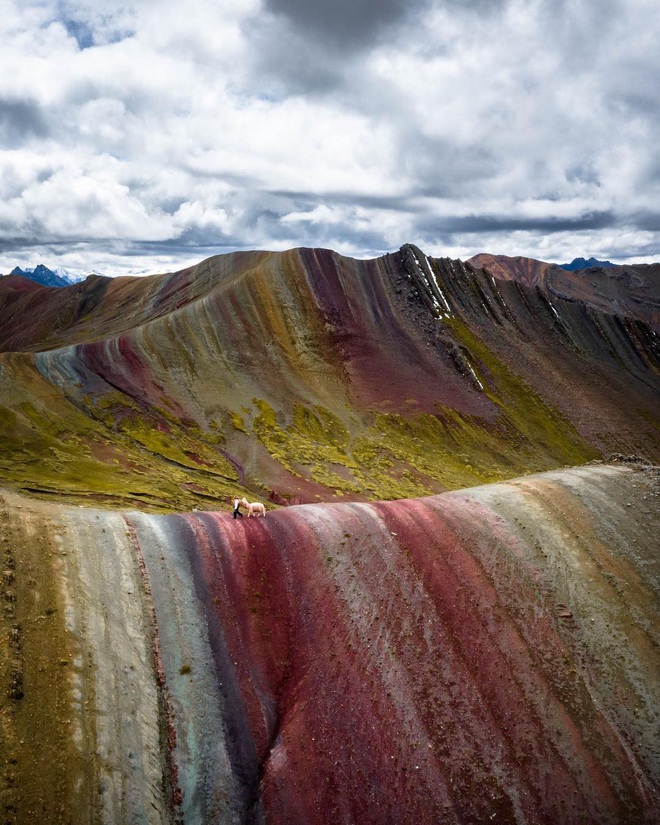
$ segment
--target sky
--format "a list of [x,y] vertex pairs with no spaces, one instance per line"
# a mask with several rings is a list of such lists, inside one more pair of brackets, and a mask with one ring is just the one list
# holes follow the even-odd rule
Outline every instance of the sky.
[[654,0],[142,0],[0,0],[0,272],[40,263],[77,273],[142,274],[177,270],[215,254],[244,249],[328,248],[359,258],[375,257],[413,242],[430,255],[467,259],[480,251],[560,262],[591,256],[620,263],[660,261],[660,17]]

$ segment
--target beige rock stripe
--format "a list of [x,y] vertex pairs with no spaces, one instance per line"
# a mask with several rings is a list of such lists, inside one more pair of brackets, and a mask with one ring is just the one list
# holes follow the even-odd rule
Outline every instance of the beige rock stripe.
[[69,630],[79,636],[93,681],[90,692],[94,698],[95,759],[101,821],[109,824],[138,821],[152,823],[170,822],[170,816],[163,792],[163,758],[161,747],[158,694],[151,646],[152,630],[144,599],[138,564],[121,515],[104,511],[67,509],[61,511],[61,524],[66,529],[61,539],[68,548],[64,572]]

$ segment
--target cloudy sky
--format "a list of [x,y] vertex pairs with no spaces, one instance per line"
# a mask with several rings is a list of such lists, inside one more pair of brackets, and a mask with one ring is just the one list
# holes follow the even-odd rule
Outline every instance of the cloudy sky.
[[413,241],[430,254],[467,258],[481,251],[559,261],[590,255],[619,262],[660,260],[660,19],[656,0],[124,0],[0,0],[0,272],[41,262],[79,272],[95,270],[111,274],[172,271],[226,250],[324,246],[358,257],[372,257]]

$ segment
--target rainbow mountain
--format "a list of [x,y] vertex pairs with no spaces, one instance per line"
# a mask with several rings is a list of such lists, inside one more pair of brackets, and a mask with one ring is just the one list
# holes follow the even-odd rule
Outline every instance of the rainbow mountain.
[[429,258],[409,245],[396,254],[369,261],[347,259],[328,251],[303,249],[282,253],[239,253],[216,257],[176,274],[141,278],[90,277],[80,284],[51,291],[12,275],[0,280],[0,346],[3,376],[0,416],[4,446],[0,473],[14,489],[79,503],[103,502],[170,510],[224,503],[236,491],[282,504],[349,498],[365,500],[421,496],[602,458],[616,452],[658,460],[657,419],[659,344],[658,271],[618,277],[605,269],[597,288],[561,269],[531,285],[513,268],[476,269],[469,263]]
[[[430,257],[408,244],[396,253],[364,262],[313,249],[221,255],[177,273],[139,278],[90,277],[78,284],[51,290],[14,275],[0,279],[0,516],[5,608],[0,621],[0,751],[7,755],[0,804],[10,822],[271,822],[280,823],[660,822],[658,555],[659,265],[569,271],[527,259],[481,256],[466,262]],[[244,496],[267,503],[267,517],[232,519],[231,499]]]

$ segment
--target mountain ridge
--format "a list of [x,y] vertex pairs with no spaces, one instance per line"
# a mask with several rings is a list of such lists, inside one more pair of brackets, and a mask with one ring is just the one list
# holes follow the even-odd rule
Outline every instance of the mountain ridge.
[[586,259],[582,257],[578,257],[573,259],[570,263],[558,264],[559,267],[568,271],[572,271],[590,268],[611,268],[617,266],[617,265],[609,261],[605,261],[599,260],[593,257]]
[[[60,268],[54,270],[49,268],[45,265],[40,263],[34,268],[16,266],[8,275],[22,277],[48,287],[66,287],[83,279],[87,276],[82,276],[76,275]],[[6,276],[0,275],[1,278]]]
[[12,655],[0,701],[7,720],[0,730],[3,753],[14,768],[3,798],[19,816],[38,807],[48,821],[88,822],[138,816],[161,822],[247,822],[257,817],[274,825],[405,822],[431,825],[449,817],[458,825],[491,820],[578,823],[654,822],[660,817],[657,748],[657,543],[648,499],[660,496],[658,468],[628,462],[567,469],[426,498],[367,503],[320,503],[278,509],[262,519],[233,520],[228,510],[152,515],[134,510],[80,507],[0,491],[0,518],[5,536],[7,607],[0,614],[1,637]]
[[[457,259],[452,263],[458,267],[472,267],[476,270],[482,269],[497,280],[512,281],[528,286],[538,286],[550,294],[570,300],[575,296],[579,301],[612,314],[622,313],[645,321],[655,328],[660,328],[660,302],[657,296],[660,279],[660,264],[648,264],[613,267],[617,273],[608,273],[600,288],[621,281],[622,287],[632,295],[632,300],[618,305],[608,304],[608,299],[615,301],[617,296],[602,294],[596,295],[592,289],[579,289],[580,280],[572,280],[556,270],[562,267],[523,257],[494,256],[482,253],[464,262]],[[329,250],[298,248],[282,253],[257,251],[229,253],[212,257],[185,269],[161,275],[108,277],[94,274],[80,281],[65,285],[61,303],[52,295],[48,302],[58,308],[77,299],[86,305],[98,303],[100,297],[88,294],[109,291],[113,306],[118,300],[117,309],[126,310],[132,301],[144,290],[149,294],[160,289],[163,284],[167,284],[159,301],[159,313],[165,314],[203,296],[202,291],[220,288],[221,284],[202,280],[203,287],[195,287],[195,282],[201,271],[209,269],[209,263],[229,262],[221,266],[221,271],[227,272],[234,262],[246,261],[237,265],[237,272],[230,277],[238,277],[238,273],[246,274],[269,257],[319,252],[346,261],[355,260]],[[413,249],[425,260],[451,260],[430,258],[417,248],[407,244],[398,252],[370,260],[377,261],[386,260],[408,249]],[[648,300],[649,312],[639,312],[644,303],[643,290],[654,293],[653,299]],[[0,336],[0,350],[11,347],[11,336]],[[3,284],[11,287],[15,284],[13,272]],[[109,328],[108,335],[117,334],[122,327]],[[171,298],[178,289],[184,293],[183,297]],[[144,323],[154,319],[144,316],[137,323]],[[125,285],[125,289],[113,288],[112,283]],[[18,306],[19,311],[30,312],[29,307]],[[26,291],[18,285],[16,292]],[[74,292],[69,288],[78,286]],[[145,288],[147,283],[154,288]]]
[[[19,484],[46,491],[64,477],[69,495],[115,496],[136,486],[120,481],[135,463],[154,469],[136,485],[141,500],[156,506],[194,506],[195,496],[230,496],[235,485],[279,503],[341,497],[391,498],[435,492],[606,456],[613,452],[657,455],[657,443],[652,424],[657,396],[659,353],[646,281],[636,287],[640,302],[620,301],[621,283],[608,293],[600,287],[580,295],[571,273],[555,270],[543,284],[528,285],[457,260],[429,258],[416,247],[404,246],[399,252],[368,261],[350,259],[328,250],[300,249],[283,253],[245,252],[213,257],[180,272],[146,278],[90,279],[62,290],[0,288],[0,339],[6,376],[17,382],[14,393],[0,398],[21,470],[11,461],[4,471]],[[58,424],[49,412],[27,416],[21,403],[35,404],[23,381],[56,400]],[[98,439],[86,459],[52,443],[59,430],[75,441]],[[35,429],[52,459],[32,465],[28,458]],[[97,481],[87,493],[80,481],[86,473]],[[106,463],[120,449],[119,467]],[[154,468],[177,466],[175,475]]]

